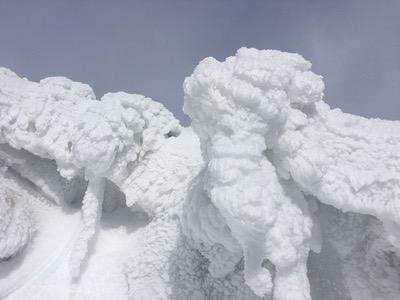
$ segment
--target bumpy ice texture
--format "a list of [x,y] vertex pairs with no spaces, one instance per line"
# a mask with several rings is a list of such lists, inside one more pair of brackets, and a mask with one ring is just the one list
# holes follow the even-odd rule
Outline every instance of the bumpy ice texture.
[[[204,187],[206,194],[225,220],[231,231],[233,237],[239,244],[244,256],[246,282],[257,295],[271,294],[273,287],[275,299],[308,299],[310,294],[306,266],[309,250],[311,246],[313,228],[312,217],[306,201],[300,191],[291,180],[282,180],[278,175],[274,166],[268,158],[267,153],[273,148],[277,138],[285,125],[290,105],[299,104],[304,105],[320,100],[322,96],[323,84],[319,77],[308,71],[309,64],[297,55],[283,55],[276,51],[258,52],[253,50],[241,49],[235,57],[230,57],[223,64],[211,58],[201,62],[192,76],[185,80],[185,110],[193,120],[192,126],[199,135],[205,160],[209,163],[205,174]],[[270,273],[263,263],[267,259],[275,266],[274,285]]]
[[[189,236],[201,243],[208,254],[215,245],[222,246],[231,255],[225,255],[231,268],[242,252],[244,256],[246,282],[257,295],[273,293],[274,299],[310,299],[306,265],[309,250],[319,251],[321,240],[317,217],[313,219],[312,213],[318,206],[318,201],[332,205],[344,211],[373,215],[382,221],[393,245],[397,244],[398,225],[399,219],[397,206],[400,193],[400,123],[377,120],[369,120],[330,109],[322,100],[324,87],[321,77],[309,71],[311,64],[298,55],[269,50],[242,49],[222,63],[210,57],[202,61],[191,76],[185,80],[185,110],[192,119],[192,127],[200,138],[202,151],[207,167],[199,183],[203,192],[203,199],[194,199],[196,210],[206,212],[190,216],[198,221],[189,220],[185,224]],[[273,264],[273,284],[265,263],[266,259]],[[208,255],[212,267],[222,260],[216,255]],[[225,221],[228,229],[222,230]]]
[[[210,57],[202,61],[184,84],[185,96],[184,109],[192,119],[192,128],[181,128],[177,120],[160,104],[142,96],[123,93],[106,94],[98,102],[89,86],[59,77],[31,82],[6,69],[0,69],[0,168],[0,244],[0,297],[51,299],[99,299],[256,299],[397,299],[400,292],[400,248],[398,205],[400,190],[400,123],[362,118],[331,109],[323,100],[324,85],[321,77],[310,72],[311,64],[298,55],[274,51],[243,48],[222,63]],[[71,227],[55,235],[50,228],[63,220]],[[142,228],[131,229],[140,214],[148,216]],[[81,218],[75,219],[73,209],[81,204]],[[53,242],[67,246],[49,249]],[[45,261],[35,269],[35,258]],[[124,227],[115,227],[118,221],[125,222]],[[64,233],[73,242],[63,241]],[[73,285],[65,279],[72,275]]]

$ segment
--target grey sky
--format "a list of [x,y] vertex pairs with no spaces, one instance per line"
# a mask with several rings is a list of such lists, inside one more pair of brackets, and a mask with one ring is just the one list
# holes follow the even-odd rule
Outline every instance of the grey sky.
[[313,71],[324,76],[326,87],[326,101],[333,107],[340,107],[345,111],[369,117],[400,119],[400,0],[317,1],[313,0],[274,1],[270,0],[245,1],[225,0],[194,1],[174,0],[144,1],[46,0],[0,0],[0,65],[10,68],[20,75],[33,80],[59,75],[90,84],[99,99],[105,92],[124,90],[131,93],[141,93],[163,103],[184,123],[188,125],[188,119],[182,112],[183,97],[182,84],[184,79],[204,57],[211,56],[221,59],[234,54],[237,48],[242,46],[277,49],[301,54],[313,63]]

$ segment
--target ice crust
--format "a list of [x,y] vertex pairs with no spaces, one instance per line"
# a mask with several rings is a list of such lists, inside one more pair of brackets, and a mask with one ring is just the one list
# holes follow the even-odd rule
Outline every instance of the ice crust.
[[[34,299],[110,299],[111,294],[120,299],[364,299],[398,299],[400,292],[399,222],[400,174],[400,122],[363,118],[332,109],[323,101],[323,78],[311,72],[311,64],[299,55],[277,51],[242,48],[235,55],[221,62],[213,58],[205,58],[184,82],[184,110],[192,120],[191,128],[182,128],[170,112],[159,103],[140,95],[132,95],[121,92],[106,94],[98,101],[89,86],[61,77],[43,79],[38,83],[19,77],[9,69],[0,69],[0,297],[23,300],[28,295]],[[28,257],[47,256],[46,240],[59,240],[46,225],[50,214],[64,215],[71,228],[68,232],[69,240],[58,250],[61,254],[38,267]],[[111,230],[103,219],[124,222]],[[79,209],[82,218],[75,218],[70,209]],[[27,273],[38,274],[28,280]]]

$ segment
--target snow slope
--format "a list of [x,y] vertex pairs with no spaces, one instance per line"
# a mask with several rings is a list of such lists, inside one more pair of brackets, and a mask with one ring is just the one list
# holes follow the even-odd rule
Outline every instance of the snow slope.
[[0,298],[11,299],[292,299],[398,299],[400,292],[399,219],[400,175],[400,122],[361,118],[331,109],[323,100],[324,85],[322,78],[311,71],[311,64],[299,55],[277,51],[242,48],[235,55],[221,62],[211,58],[203,59],[184,83],[185,100],[184,110],[192,119],[192,128],[182,128],[172,114],[160,104],[146,97],[119,92],[107,94],[97,101],[90,86],[60,77],[48,78],[36,83],[20,77],[3,67],[0,72]]

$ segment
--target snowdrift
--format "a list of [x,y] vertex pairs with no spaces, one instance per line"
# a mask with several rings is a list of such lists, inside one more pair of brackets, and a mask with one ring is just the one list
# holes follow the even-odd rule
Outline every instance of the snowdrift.
[[159,103],[143,96],[120,93],[106,94],[98,101],[89,86],[60,77],[31,82],[6,69],[0,70],[0,298],[14,299],[191,299],[398,299],[400,292],[399,222],[400,174],[400,122],[363,118],[332,109],[323,100],[324,85],[322,77],[311,72],[311,64],[299,55],[277,51],[242,48],[235,55],[221,62],[211,58],[203,59],[184,83],[185,100],[184,110],[192,119],[192,128],[183,128],[170,112]]

